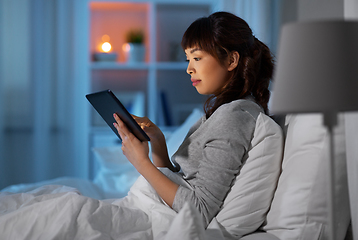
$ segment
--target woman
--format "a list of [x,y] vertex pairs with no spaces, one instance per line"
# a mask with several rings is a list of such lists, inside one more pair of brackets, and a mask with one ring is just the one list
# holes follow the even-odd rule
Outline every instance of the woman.
[[[191,77],[192,84],[200,94],[210,95],[204,106],[205,116],[192,127],[182,144],[172,158],[174,166],[169,159],[164,136],[157,126],[146,118],[135,118],[151,139],[152,163],[148,155],[148,144],[137,139],[128,130],[118,116],[114,114],[115,126],[123,141],[122,146],[123,153],[139,172],[151,185],[165,202],[175,210],[179,211],[185,202],[189,202],[195,206],[202,215],[204,223],[208,225],[213,217],[217,214],[231,186],[243,163],[243,158],[248,152],[255,128],[255,121],[260,112],[268,112],[267,106],[270,95],[268,88],[272,76],[273,66],[273,61],[271,53],[267,46],[252,35],[252,31],[244,20],[232,14],[225,12],[217,12],[207,17],[198,19],[189,26],[182,39],[182,46],[186,54],[188,63],[187,72]],[[191,188],[178,185],[172,181],[159,171],[156,167],[166,167],[174,171],[181,171],[185,180],[190,184]]]

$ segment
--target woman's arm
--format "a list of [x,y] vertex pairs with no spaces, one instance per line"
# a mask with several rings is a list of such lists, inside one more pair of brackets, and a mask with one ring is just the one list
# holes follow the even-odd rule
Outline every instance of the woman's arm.
[[144,161],[141,165],[141,166],[137,168],[138,172],[145,178],[156,191],[161,198],[171,207],[172,207],[177,190],[179,186],[179,185],[173,182],[168,178],[160,171],[149,161]]
[[[156,191],[163,200],[170,206],[172,206],[179,185],[173,182],[158,170],[156,166],[151,162],[148,156],[149,150],[148,143],[139,141],[126,127],[119,117],[114,113],[114,117],[116,121],[114,124],[122,140],[122,150],[124,154],[127,158],[137,170],[151,185]],[[163,153],[159,153],[156,157],[157,157],[159,160]],[[158,145],[153,148],[157,149]]]
[[155,166],[160,167],[166,167],[170,169],[171,171],[175,172],[177,171],[172,164],[169,158],[165,140],[164,141],[151,141],[152,153],[152,160]]

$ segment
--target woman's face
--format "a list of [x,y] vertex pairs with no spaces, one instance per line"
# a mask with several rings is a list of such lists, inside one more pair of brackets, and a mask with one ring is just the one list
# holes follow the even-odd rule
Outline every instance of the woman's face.
[[191,75],[192,85],[196,88],[199,93],[204,95],[213,94],[217,94],[221,92],[224,87],[227,83],[229,78],[229,72],[228,68],[220,64],[218,60],[213,57],[213,56],[197,47],[187,48],[185,51],[187,57],[188,65],[187,69],[187,73]]

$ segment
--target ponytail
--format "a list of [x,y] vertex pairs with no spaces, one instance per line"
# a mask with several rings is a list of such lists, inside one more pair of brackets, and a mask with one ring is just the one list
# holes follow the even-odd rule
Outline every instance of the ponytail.
[[251,54],[247,56],[243,59],[243,63],[239,67],[239,73],[243,74],[239,77],[244,80],[245,84],[244,88],[243,93],[245,92],[252,95],[257,103],[261,105],[267,115],[268,113],[268,102],[270,98],[270,94],[269,87],[272,77],[273,73],[274,63],[273,57],[270,50],[266,45],[256,38],[254,38],[254,43],[252,47]]

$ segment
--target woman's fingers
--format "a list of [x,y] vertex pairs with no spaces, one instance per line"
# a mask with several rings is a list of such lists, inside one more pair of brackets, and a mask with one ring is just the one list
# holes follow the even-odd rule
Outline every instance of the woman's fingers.
[[[158,139],[162,140],[163,137],[164,139],[164,136],[159,128],[154,124],[146,117],[140,117],[133,115],[132,116],[138,124],[145,132],[151,139],[152,143],[153,142],[157,141],[154,139]],[[113,114],[114,117],[119,127],[114,126],[118,129],[116,130],[119,131],[124,135],[128,137],[135,138],[135,137],[128,129],[122,121],[118,116],[117,114]],[[122,141],[123,139],[121,135]]]
[[122,142],[126,141],[126,139],[129,139],[131,141],[135,139],[136,140],[138,140],[134,134],[129,130],[125,124],[115,112],[113,115],[113,116],[116,121],[116,123],[114,123],[114,125],[116,128],[122,140]]
[[124,133],[122,133],[122,132],[118,124],[119,123],[113,123],[114,127],[116,128],[119,135],[122,140],[123,140],[125,136],[124,137]]
[[135,115],[131,114],[131,115],[133,118],[142,129],[144,128],[143,123],[143,118],[139,117]]
[[122,140],[126,137],[128,137],[131,133],[120,118],[118,116],[115,112],[113,115],[113,116],[116,121],[116,123],[114,123],[114,125],[116,128],[122,139]]
[[140,142],[129,130],[124,123],[119,117],[117,114],[113,114],[113,116],[116,122],[113,123],[119,134],[122,140],[122,149],[123,153],[132,164],[137,168],[140,164],[143,159],[149,159],[148,156],[149,151],[148,144],[147,142]]
[[139,117],[132,114],[131,116],[133,117],[133,118],[138,124],[139,125],[143,128],[145,127],[149,127],[151,125],[151,121],[146,117]]

